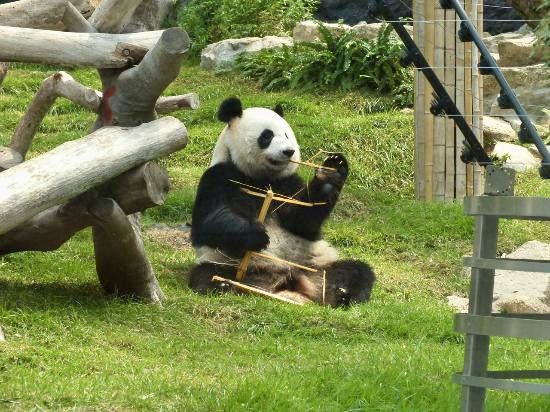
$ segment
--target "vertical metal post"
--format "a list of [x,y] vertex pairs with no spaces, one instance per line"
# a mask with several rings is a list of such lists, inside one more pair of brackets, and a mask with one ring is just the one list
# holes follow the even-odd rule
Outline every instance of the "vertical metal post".
[[[494,280],[494,269],[488,269],[472,268],[469,299],[469,313],[477,315],[487,315],[491,313],[492,307]],[[466,334],[463,376],[486,376],[489,351],[489,336]],[[481,258],[496,258],[498,230],[498,217],[481,215],[476,217],[474,245],[473,256]],[[484,410],[485,396],[485,388],[463,385],[462,394],[462,412],[480,412]]]

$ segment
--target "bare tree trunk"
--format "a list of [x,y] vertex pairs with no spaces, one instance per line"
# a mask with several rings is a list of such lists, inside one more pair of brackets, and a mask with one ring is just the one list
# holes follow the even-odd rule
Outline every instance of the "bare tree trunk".
[[62,205],[52,207],[38,214],[17,227],[0,236],[0,255],[24,251],[51,251],[57,249],[79,231],[95,223],[95,219],[88,213],[88,208],[99,196],[112,198],[117,202],[126,215],[142,211],[152,207],[162,205],[169,190],[169,180],[166,171],[153,162],[148,162],[135,169],[129,171],[112,180],[108,184],[89,191],[77,197]]
[[1,87],[3,82],[8,72],[9,67],[9,63],[5,62],[0,62],[0,89]]
[[190,41],[188,36],[182,29],[172,28],[163,32],[160,41],[145,56],[139,65],[123,72],[101,70],[101,75],[104,86],[102,111],[94,127],[98,128],[107,125],[135,126],[156,119],[155,104],[161,94],[165,89],[178,75],[184,55],[189,49]]
[[160,29],[163,23],[176,3],[176,0],[143,0],[141,4],[140,4],[131,18],[130,22],[124,27],[124,32],[140,32]]
[[171,153],[184,147],[187,142],[187,132],[184,125],[175,118],[165,117],[156,121],[145,124],[135,128],[103,128],[86,137],[65,143],[48,152],[5,171],[0,174],[0,234],[5,233],[49,207],[65,202],[92,188],[102,184],[128,170],[151,160]]
[[195,109],[199,107],[199,96],[195,93],[191,93],[183,95],[160,97],[157,101],[155,107],[157,113],[169,113],[177,110],[184,109]]
[[62,19],[63,23],[69,32],[77,32],[94,33],[98,31],[92,26],[80,12],[77,8],[72,5],[72,3],[67,3],[66,9]]
[[93,234],[96,262],[96,268],[100,282],[107,293],[122,296],[129,296],[148,299],[153,302],[161,302],[163,294],[146,255],[136,215],[126,216],[114,200],[102,198],[89,208],[90,213],[96,218],[99,223],[93,227]]
[[88,0],[21,0],[12,3],[0,5],[0,25],[4,26],[21,27],[48,30],[63,30],[65,27],[61,21],[68,2],[75,6],[75,8],[87,18],[90,16],[94,8]]
[[97,7],[92,15],[89,19],[90,24],[95,27],[98,32],[107,33],[119,33],[122,29],[130,20],[137,7],[138,7],[143,0],[103,0]]
[[69,66],[85,66],[99,68],[122,68],[139,62],[145,51],[155,46],[162,35],[163,31],[122,34],[86,33],[73,33],[0,26],[0,61],[39,63]]
[[50,109],[57,97],[62,96],[80,105],[91,109],[99,106],[101,100],[99,95],[92,89],[85,87],[73,79],[70,75],[65,72],[58,72],[47,78],[43,81],[40,88],[17,127],[11,141],[10,148],[20,153],[24,160],[24,158],[32,142],[34,136],[43,119]]

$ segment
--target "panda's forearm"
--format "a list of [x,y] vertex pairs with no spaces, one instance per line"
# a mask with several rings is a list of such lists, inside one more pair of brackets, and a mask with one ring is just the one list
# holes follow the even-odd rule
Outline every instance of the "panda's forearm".
[[250,250],[261,250],[267,245],[268,241],[267,235],[263,226],[258,223],[253,219],[248,219],[233,212],[228,208],[220,208],[207,214],[206,218],[200,220],[193,224],[193,243],[197,245],[205,245],[222,249],[234,254],[239,254],[243,251]]

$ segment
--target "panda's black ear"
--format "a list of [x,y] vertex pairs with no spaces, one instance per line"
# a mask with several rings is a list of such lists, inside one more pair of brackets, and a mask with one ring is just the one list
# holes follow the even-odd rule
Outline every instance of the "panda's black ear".
[[241,117],[243,112],[242,105],[241,101],[235,97],[230,97],[222,102],[219,108],[217,116],[219,120],[228,123],[233,119],[237,117]]
[[280,117],[284,117],[284,112],[283,108],[281,104],[278,104],[274,107],[273,111],[279,115]]

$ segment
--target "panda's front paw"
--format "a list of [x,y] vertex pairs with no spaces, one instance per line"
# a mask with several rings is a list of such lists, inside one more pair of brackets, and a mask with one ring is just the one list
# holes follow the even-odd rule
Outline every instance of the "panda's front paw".
[[345,180],[349,173],[349,168],[347,160],[343,154],[339,153],[333,153],[327,157],[323,163],[323,166],[335,169],[335,171],[329,171],[333,173],[337,173],[339,175],[340,179]]
[[320,184],[321,192],[323,198],[328,199],[329,202],[334,203],[337,199],[347,177],[349,172],[348,163],[345,157],[341,154],[331,154],[323,163],[324,168],[318,168],[316,172],[315,177]]
[[264,225],[260,223],[253,223],[249,231],[244,238],[244,242],[243,246],[245,250],[258,251],[265,249],[269,243],[269,237],[267,233]]

